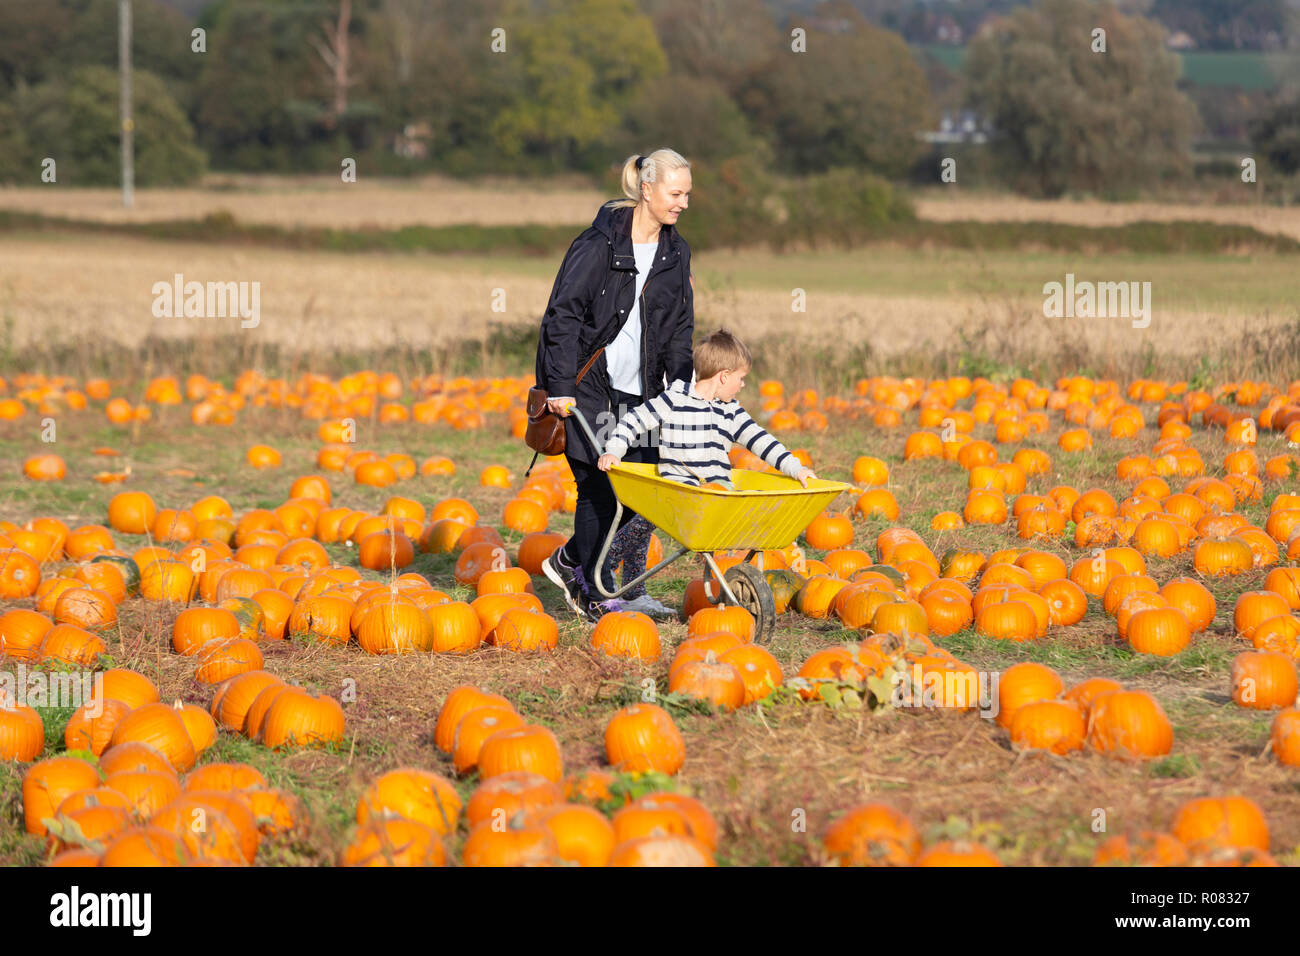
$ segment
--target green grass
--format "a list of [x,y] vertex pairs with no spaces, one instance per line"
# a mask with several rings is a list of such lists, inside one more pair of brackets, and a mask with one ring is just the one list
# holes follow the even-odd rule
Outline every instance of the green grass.
[[[1281,78],[1300,68],[1300,55],[1280,53],[1268,53],[1257,51],[1191,51],[1176,54],[1181,62],[1181,74],[1192,86],[1215,87],[1240,87],[1245,90],[1271,89],[1278,86]],[[964,47],[933,45],[918,45],[913,48],[919,55],[929,55],[949,69],[959,72],[963,65],[966,51]]]
[[1247,90],[1271,89],[1277,87],[1281,79],[1288,75],[1294,76],[1300,65],[1300,55],[1251,51],[1223,51],[1219,52],[1188,52],[1180,54],[1184,76],[1192,85],[1218,87],[1237,86]]
[[1086,256],[1054,251],[1025,251],[883,248],[861,251],[829,251],[813,254],[714,256],[697,268],[697,283],[703,280],[711,288],[780,289],[788,293],[794,286],[817,292],[887,296],[934,296],[961,299],[1002,296],[1043,300],[1042,286],[1049,281],[1064,282],[1067,273],[1074,273],[1076,281],[1150,281],[1155,311],[1203,309],[1239,312],[1260,309],[1294,311],[1285,257],[1266,253],[1235,257],[1191,253],[1172,256],[1101,254]]
[[[392,230],[295,228],[237,222],[230,216],[152,223],[103,223],[0,210],[0,232],[22,237],[74,232],[137,237],[171,242],[186,241],[343,253],[424,253],[464,257],[525,255],[542,259],[552,271],[554,257],[562,254],[587,223],[558,226],[412,226]],[[1230,252],[1244,247],[1287,254],[1300,253],[1300,242],[1290,237],[1265,233],[1250,227],[1197,221],[1137,222],[1114,226],[1090,226],[1045,222],[915,221],[884,222],[861,232],[861,244],[897,243],[912,247],[938,247],[977,250],[1053,249],[1068,252],[1198,253]],[[791,238],[775,223],[767,235],[753,235],[748,245],[768,243],[781,250]],[[692,245],[695,252],[713,247],[700,236]],[[828,239],[817,244],[831,249],[839,244]]]

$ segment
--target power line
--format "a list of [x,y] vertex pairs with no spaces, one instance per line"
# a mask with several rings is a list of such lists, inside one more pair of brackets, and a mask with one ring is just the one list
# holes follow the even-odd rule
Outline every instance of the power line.
[[132,13],[131,0],[119,0],[119,56],[121,99],[121,146],[123,206],[129,208],[133,206],[134,180],[134,170],[132,88],[131,44],[132,34]]

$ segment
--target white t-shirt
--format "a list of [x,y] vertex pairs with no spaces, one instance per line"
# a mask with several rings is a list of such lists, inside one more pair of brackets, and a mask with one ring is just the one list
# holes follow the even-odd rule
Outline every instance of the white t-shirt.
[[639,300],[658,247],[658,242],[650,243],[633,243],[633,247],[637,270],[634,298],[630,312],[614,341],[606,348],[604,355],[611,386],[618,391],[640,395],[642,387],[640,376],[642,327]]

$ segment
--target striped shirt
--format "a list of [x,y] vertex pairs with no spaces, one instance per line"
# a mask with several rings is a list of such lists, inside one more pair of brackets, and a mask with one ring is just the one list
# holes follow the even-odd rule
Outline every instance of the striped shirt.
[[779,441],[754,421],[736,401],[707,400],[697,395],[690,383],[678,379],[664,392],[647,402],[628,411],[618,423],[606,443],[605,452],[621,459],[637,440],[655,428],[659,429],[659,476],[693,485],[715,481],[731,488],[731,466],[728,453],[733,443],[741,445],[790,477],[796,477],[804,467]]

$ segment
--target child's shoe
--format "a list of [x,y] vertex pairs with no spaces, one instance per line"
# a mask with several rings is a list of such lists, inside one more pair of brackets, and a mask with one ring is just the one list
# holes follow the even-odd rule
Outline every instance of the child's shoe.
[[637,611],[645,614],[655,620],[660,621],[676,620],[678,616],[677,611],[663,604],[646,593],[634,599],[623,602],[622,610],[631,611]]

